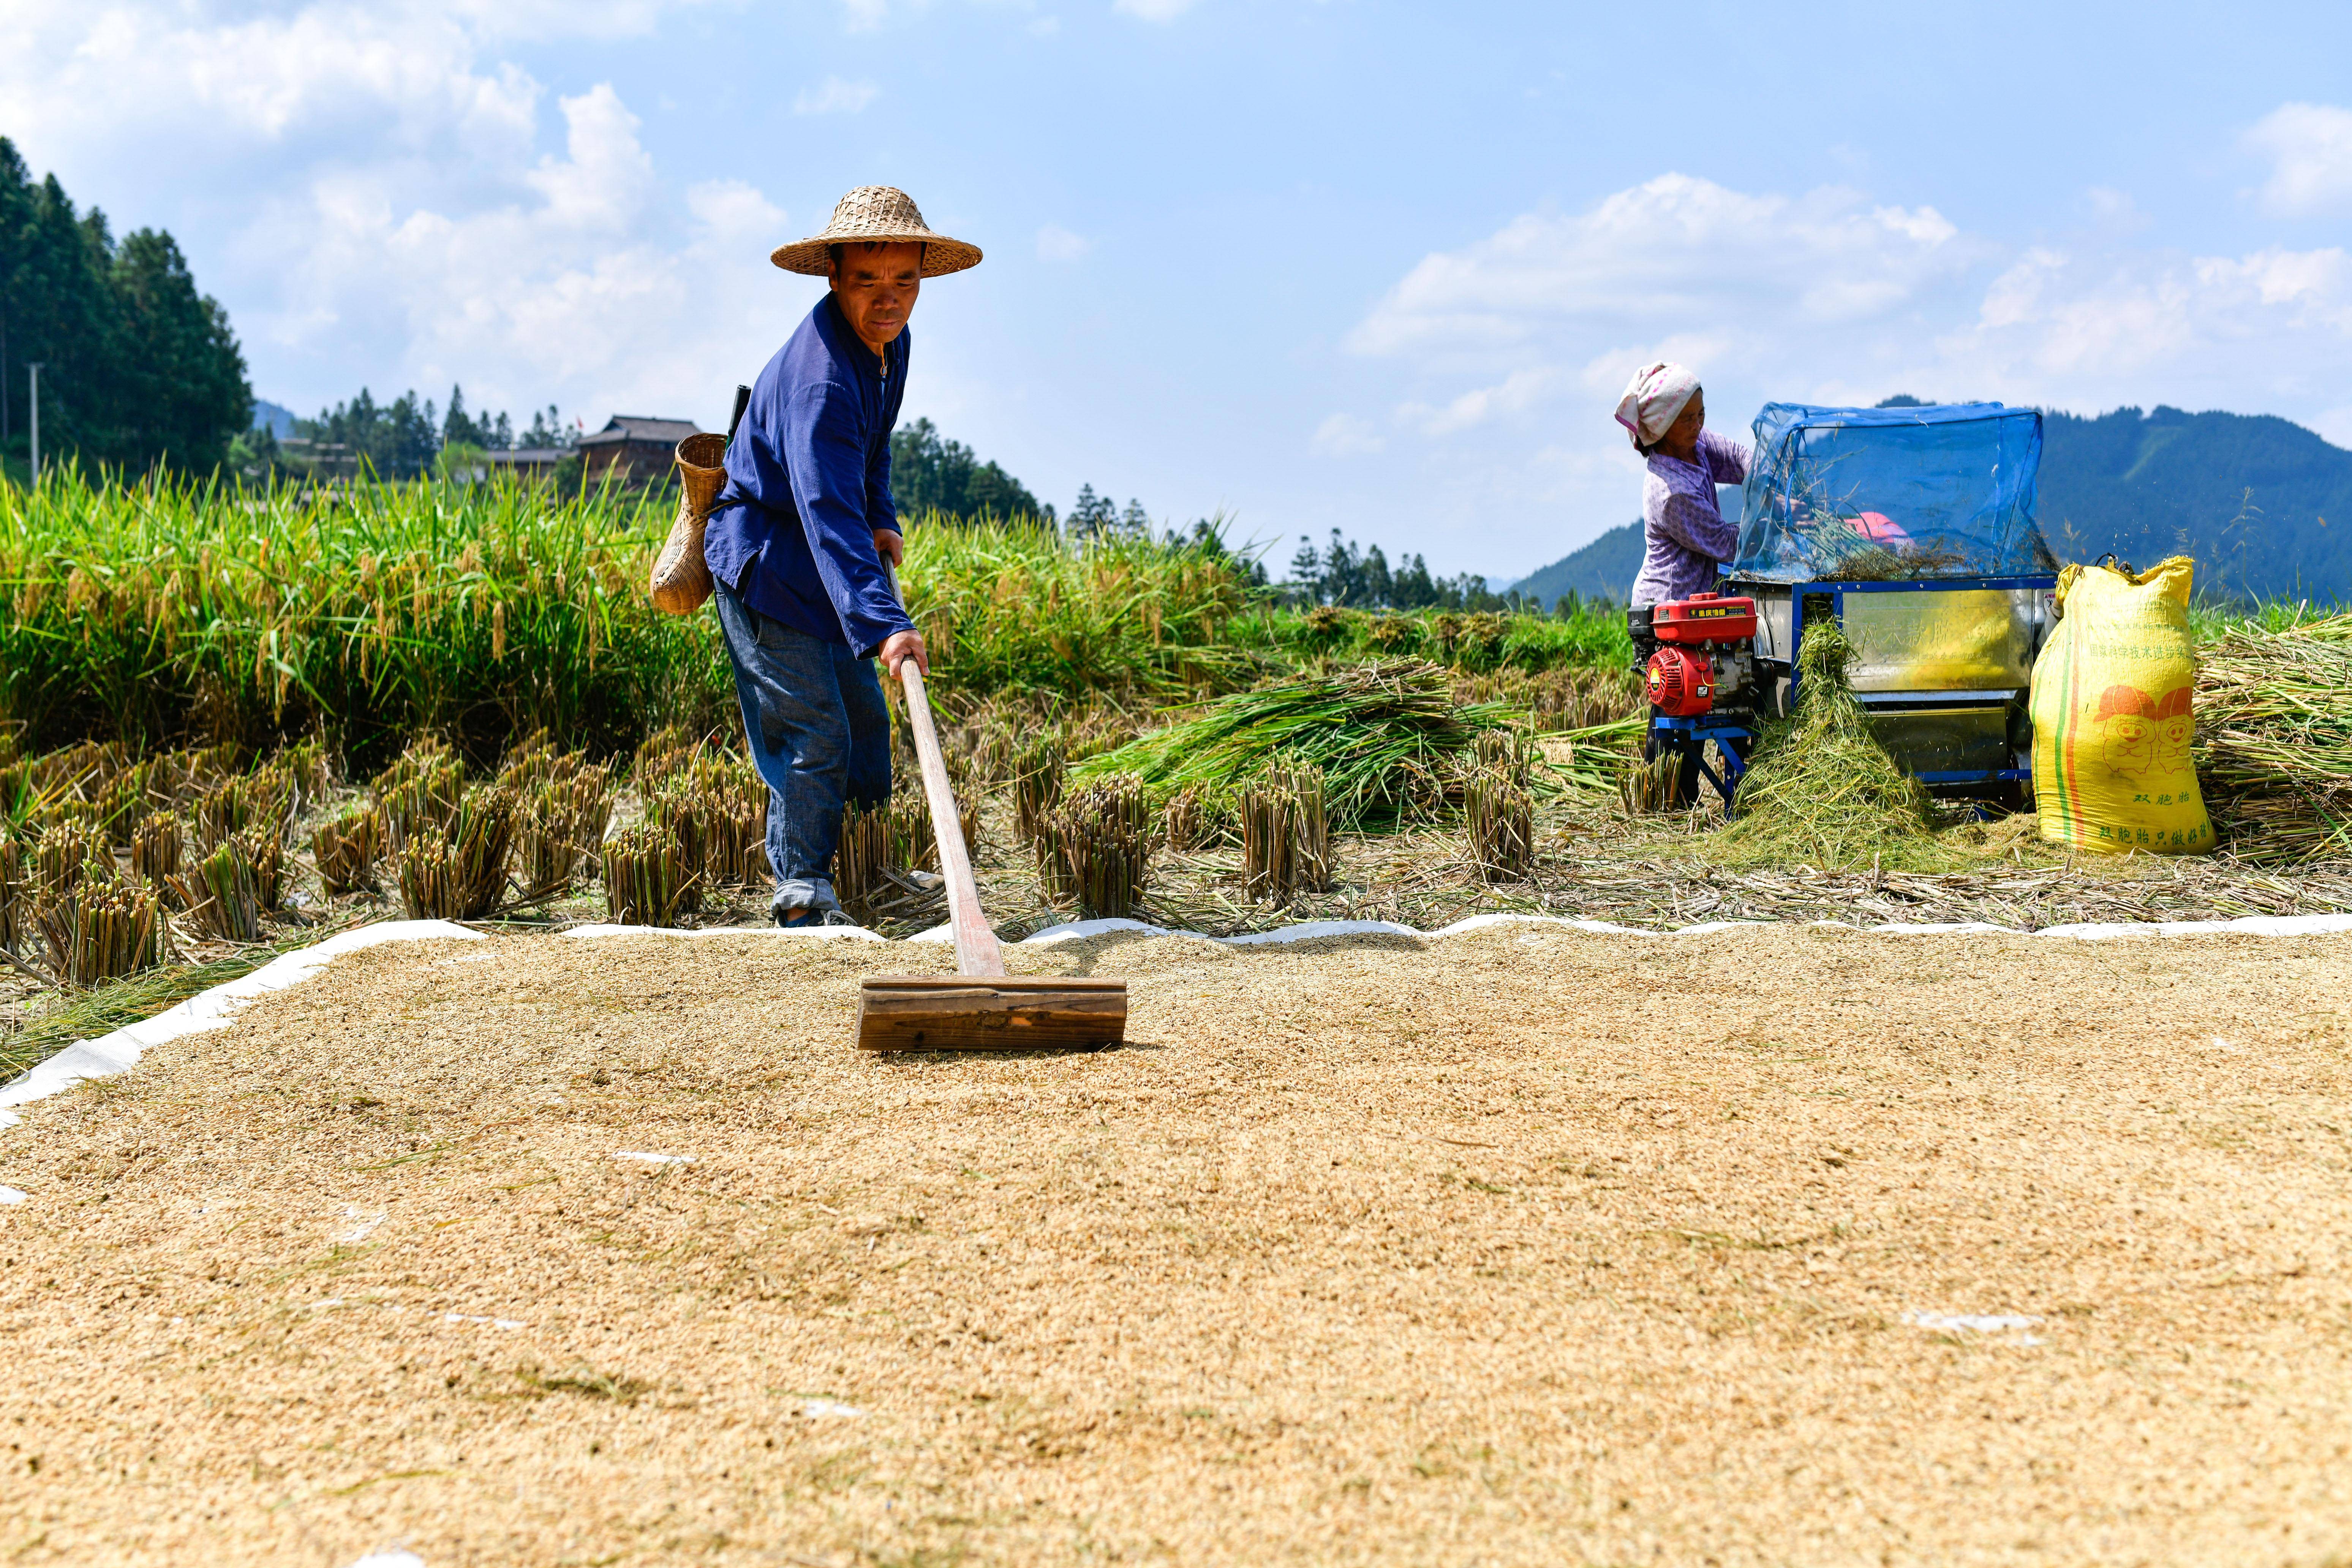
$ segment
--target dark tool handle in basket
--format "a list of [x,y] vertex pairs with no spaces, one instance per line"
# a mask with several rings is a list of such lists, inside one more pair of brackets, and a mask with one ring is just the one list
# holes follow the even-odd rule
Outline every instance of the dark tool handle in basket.
[[735,433],[746,412],[751,395],[751,387],[740,384],[736,390],[732,411],[727,430],[728,439],[730,445]]

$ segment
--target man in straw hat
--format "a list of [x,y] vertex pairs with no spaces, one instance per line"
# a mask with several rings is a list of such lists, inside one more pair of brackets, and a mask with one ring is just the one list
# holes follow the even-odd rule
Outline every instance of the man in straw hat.
[[880,805],[892,787],[888,718],[873,658],[892,669],[908,658],[928,674],[925,647],[886,578],[883,563],[902,561],[901,531],[889,484],[889,442],[903,398],[910,347],[906,327],[924,278],[967,269],[982,259],[979,248],[932,231],[904,192],[866,186],[843,196],[824,232],[772,252],[777,268],[829,279],[829,289],[759,375],[725,457],[727,482],[709,516],[704,547],[753,758],[772,791],[767,845],[776,883],[772,908],[779,925],[846,923],[831,881],[845,803]]

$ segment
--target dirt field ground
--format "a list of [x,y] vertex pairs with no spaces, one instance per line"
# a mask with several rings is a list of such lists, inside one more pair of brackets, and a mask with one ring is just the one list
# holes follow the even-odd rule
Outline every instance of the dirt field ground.
[[400,1547],[428,1563],[1499,1563],[2319,1564],[2352,1554],[2352,940],[1934,938],[1783,927],[1654,941],[1517,927],[1444,940],[1372,939],[1234,950],[1179,939],[1109,938],[1017,953],[1016,967],[1130,975],[1135,1012],[1124,1050],[1011,1058],[865,1058],[847,1046],[857,976],[940,965],[943,949],[764,938],[489,941],[370,950],[215,1032],[154,1048],[135,1072],[36,1106],[0,1142],[0,1180],[27,1195],[0,1211],[0,1562],[343,1564]]

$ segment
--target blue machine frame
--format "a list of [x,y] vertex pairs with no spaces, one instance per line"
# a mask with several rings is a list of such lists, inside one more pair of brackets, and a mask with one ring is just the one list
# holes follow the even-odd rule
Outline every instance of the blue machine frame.
[[[1796,703],[1798,657],[1801,644],[1804,602],[1808,596],[1829,596],[1833,618],[1843,628],[1848,594],[1989,591],[2048,591],[2055,588],[2055,574],[2029,574],[1880,581],[1812,581],[1786,584],[1790,595],[1789,703],[1792,711]],[[1651,722],[1654,732],[1687,732],[1703,778],[1713,784],[1727,804],[1727,813],[1748,764],[1724,742],[1736,738],[1754,744],[1758,733],[1747,726],[1706,716],[1688,718],[1655,716]],[[1916,691],[1861,694],[1865,707],[1898,705],[1912,710],[1941,704],[1973,706],[2018,699],[2022,689],[1997,689],[1987,690]],[[1916,774],[1923,784],[1958,785],[2031,781],[2032,769],[2015,767],[1989,770],[1937,771]],[[1704,762],[1704,742],[1716,740],[1725,765],[1720,776]],[[1718,591],[1739,593],[1760,584],[1718,584]]]
[[[1818,581],[1790,584],[1790,701],[1792,711],[1796,701],[1798,658],[1801,644],[1804,597],[1827,595],[1832,601],[1832,615],[1842,628],[1844,623],[1846,595],[1854,593],[2054,590],[2055,574],[1885,581]],[[2024,689],[1996,689],[1990,690],[1925,691],[1865,694],[1864,706],[1901,704],[1911,709],[1939,704],[1976,704],[1993,700],[2011,701],[2022,694]],[[1925,784],[1951,784],[2031,781],[2031,767],[1921,773],[1916,776]]]

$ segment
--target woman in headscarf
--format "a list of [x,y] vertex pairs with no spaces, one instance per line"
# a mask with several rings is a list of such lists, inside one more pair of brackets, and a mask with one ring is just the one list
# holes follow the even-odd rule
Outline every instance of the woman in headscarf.
[[[1715,589],[1719,566],[1733,558],[1738,530],[1721,516],[1715,487],[1746,480],[1750,448],[1705,428],[1704,394],[1694,374],[1675,363],[1660,361],[1638,371],[1621,399],[1615,416],[1647,464],[1643,509],[1646,549],[1643,565],[1632,589],[1629,620],[1638,673],[1658,646],[1648,631],[1652,606]],[[1698,748],[1685,732],[1662,735],[1654,724],[1645,742],[1645,757],[1670,747],[1685,758],[1674,797],[1677,806],[1696,805],[1699,780]]]
[[1738,529],[1722,519],[1715,487],[1746,480],[1749,454],[1748,447],[1706,429],[1703,391],[1691,371],[1669,361],[1647,365],[1635,374],[1617,406],[1616,416],[1648,465],[1643,491],[1645,560],[1631,593],[1631,605],[1637,609],[1713,589],[1718,566],[1733,558]]

